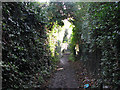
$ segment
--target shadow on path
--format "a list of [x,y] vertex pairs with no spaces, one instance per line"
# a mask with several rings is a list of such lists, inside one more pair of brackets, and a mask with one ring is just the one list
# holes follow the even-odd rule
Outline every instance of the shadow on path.
[[68,58],[69,54],[64,54],[62,58],[60,59],[60,63],[59,63],[57,71],[55,72],[53,76],[50,80],[49,85],[48,87],[51,88],[79,88],[79,85],[77,79],[76,81],[75,70],[71,67],[70,62],[69,60],[68,62]]

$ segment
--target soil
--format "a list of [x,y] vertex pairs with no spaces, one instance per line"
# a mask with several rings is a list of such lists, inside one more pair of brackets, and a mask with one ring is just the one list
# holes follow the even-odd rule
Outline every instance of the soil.
[[75,61],[75,62],[68,60],[69,54],[64,54],[62,58],[60,59],[60,63],[58,65],[56,70],[49,80],[48,81],[46,85],[45,86],[45,87],[50,88],[84,88],[85,83],[86,84],[89,84],[90,86],[93,85],[94,81],[95,80],[91,78],[90,74],[88,74],[86,69],[85,69],[80,61]]
[[76,77],[75,73],[74,68],[72,68],[69,60],[68,59],[69,54],[64,54],[62,58],[61,57],[60,62],[58,66],[56,71],[53,76],[50,80],[49,85],[48,87],[51,88],[79,88],[79,84],[77,80],[76,81]]

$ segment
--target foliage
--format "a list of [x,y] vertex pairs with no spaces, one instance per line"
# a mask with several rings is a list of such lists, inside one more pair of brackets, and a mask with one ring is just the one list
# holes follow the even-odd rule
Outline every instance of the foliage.
[[[3,24],[2,45],[3,71],[3,89],[14,88],[24,88],[24,85],[28,84],[28,87],[30,87],[29,79],[33,78],[35,75],[39,75],[39,82],[40,86],[48,74],[50,74],[51,69],[53,69],[53,64],[58,58],[59,51],[61,42],[58,40],[52,43],[52,40],[56,40],[58,36],[55,36],[55,33],[59,33],[59,29],[55,29],[64,25],[63,20],[69,18],[73,18],[69,20],[74,26],[70,45],[72,53],[70,58],[78,60],[82,60],[84,64],[90,72],[94,73],[95,75],[100,74],[100,79],[99,83],[103,83],[103,85],[107,85],[113,89],[117,89],[120,83],[120,81],[118,80],[120,72],[119,70],[120,48],[120,25],[119,27],[120,19],[119,13],[120,9],[120,3],[118,2],[102,3],[104,2],[98,3],[84,3],[76,2],[78,3],[66,2],[67,3],[59,2],[54,2],[56,3],[50,2],[49,4],[45,3],[21,2],[11,2],[7,3],[3,3]],[[78,45],[79,51],[76,55],[76,46]],[[66,34],[63,42],[66,41],[67,30]]]
[[58,36],[59,38],[59,32],[60,30],[58,29],[61,29],[57,22],[55,23],[54,24],[51,30],[48,34],[49,38],[48,36],[49,43],[51,54],[51,56],[55,59],[51,60],[55,62],[59,61],[60,55],[59,55],[61,52],[61,45],[60,47],[61,41],[60,43]]
[[50,67],[52,66],[51,59],[52,59],[50,55],[51,55],[48,44],[46,32],[45,25],[47,26],[46,22],[48,21],[46,9],[46,4],[30,3],[19,3],[13,2],[15,3],[3,3],[3,34],[2,38],[3,44],[3,55],[2,53],[3,61],[3,89],[8,88],[16,88],[20,87],[22,88],[24,84],[28,83],[29,80],[34,74],[39,73],[39,75],[43,77],[47,75],[44,75],[43,70],[50,71]]
[[[50,72],[54,65],[53,64],[55,60],[56,62],[57,57],[53,57],[51,56],[52,52],[50,50],[51,46],[49,46],[48,33],[53,30],[51,29],[53,28],[56,21],[58,25],[62,26],[64,25],[62,21],[63,20],[68,17],[69,12],[71,13],[69,8],[66,13],[64,6],[66,6],[62,3],[52,3],[46,4],[48,3],[19,2],[4,2],[3,5],[3,23],[2,46],[2,51],[3,65],[2,63],[3,71],[3,89],[16,88],[22,88],[26,87],[26,83],[28,87],[35,87],[33,83],[31,86],[31,82],[28,82],[33,78],[34,78],[38,75],[39,75],[38,82],[41,86],[41,84]],[[65,7],[68,7],[72,4],[66,4],[67,6]],[[56,50],[52,53],[58,54]]]
[[[79,53],[78,58],[82,57],[81,58],[85,64],[86,68],[87,66],[90,72],[90,69],[95,75],[100,74],[100,79],[99,83],[103,83],[103,85],[107,85],[112,88],[117,90],[120,83],[118,79],[120,73],[119,71],[119,67],[120,51],[119,52],[120,48],[118,47],[120,44],[120,34],[119,36],[120,29],[119,22],[120,24],[120,19],[119,14],[120,6],[119,2],[114,2],[116,3],[77,3],[79,9],[77,11],[79,12],[75,13],[75,17],[73,23],[75,26],[75,27],[73,30],[72,44],[74,49],[75,47],[76,46],[74,45],[79,44]],[[73,53],[75,52],[73,48]],[[99,69],[100,71],[97,70]]]
[[68,31],[66,28],[65,33],[63,39],[63,43],[68,42],[68,37],[67,39]]
[[[119,2],[115,2],[117,3],[98,3],[99,7],[99,8],[96,9],[97,5],[96,5],[92,3],[91,6],[93,8],[90,8],[90,15],[92,14],[93,17],[90,19],[91,23],[89,23],[93,26],[91,30],[92,37],[93,43],[94,41],[97,47],[95,47],[101,50],[101,74],[103,79],[103,83],[106,85],[108,85],[115,89],[117,89],[120,83],[118,79],[119,74],[120,74],[119,70],[119,66],[118,64],[120,57],[120,51],[119,53],[120,48],[118,47],[120,44],[120,37],[119,33],[120,31],[120,27],[118,23],[120,23],[120,18],[118,13],[120,9],[120,5]],[[93,25],[93,21],[95,21],[94,23]],[[94,16],[93,14],[94,12]],[[91,20],[92,18],[92,22]]]

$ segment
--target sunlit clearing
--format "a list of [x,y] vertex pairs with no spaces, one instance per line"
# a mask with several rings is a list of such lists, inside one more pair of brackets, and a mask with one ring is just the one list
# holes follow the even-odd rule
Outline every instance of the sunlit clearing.
[[68,30],[68,34],[67,37],[69,40],[71,33],[72,35],[72,28],[74,28],[69,26],[73,25],[66,19],[64,21],[63,19],[64,25],[62,28],[62,30],[59,35],[58,39],[62,42],[63,40],[64,35],[66,28]]
[[71,33],[72,35],[72,30],[74,26],[66,19],[64,21],[63,19],[64,25],[62,28],[62,30],[59,35],[59,40],[62,41],[63,41],[64,33],[65,35],[65,30],[67,30],[68,34],[67,36],[68,42],[64,43],[62,43],[61,48],[61,52],[64,48],[66,50],[69,44]]
[[71,23],[66,19],[62,21],[64,22],[64,28],[68,30],[68,34],[67,38],[69,39],[71,34],[72,34],[72,27],[70,27]]
[[74,26],[66,19],[62,21],[64,22],[64,26],[60,27],[62,26],[57,25],[57,22],[54,23],[52,30],[48,33],[49,37],[49,41],[50,51],[52,52],[52,56],[56,55],[55,54],[54,51],[55,53],[56,47],[60,47],[60,52],[64,51],[62,50],[67,50],[68,48],[69,43],[70,41],[70,37],[72,33],[72,29]]

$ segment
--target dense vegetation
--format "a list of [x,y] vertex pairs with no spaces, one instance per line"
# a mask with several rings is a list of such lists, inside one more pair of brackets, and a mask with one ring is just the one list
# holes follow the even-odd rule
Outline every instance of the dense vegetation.
[[[60,3],[50,3],[48,8],[48,4],[44,3],[34,3],[30,2],[24,3],[10,2],[12,3],[3,3],[3,27],[2,42],[3,48],[2,46],[3,52],[2,50],[3,66],[3,89],[10,88],[19,88],[27,87],[23,85],[29,84],[26,86],[31,87],[35,87],[34,83],[36,78],[38,80],[37,85],[41,85],[46,77],[51,71],[54,65],[54,61],[58,57],[54,56],[55,51],[51,51],[57,47],[55,47],[56,43],[50,42],[54,39],[54,34],[52,40],[49,42],[48,38],[52,36],[49,35],[50,30],[52,33],[52,29],[55,25],[53,24],[57,23],[57,25],[63,26],[63,22],[60,20],[64,20],[68,16],[68,12],[67,11],[65,15],[63,11],[63,5]],[[52,43],[54,47],[51,47],[51,44],[48,44]],[[29,80],[33,80],[33,82],[29,82]]]
[[[73,53],[73,55],[78,59],[82,60],[85,66],[92,74],[98,78],[99,77],[98,81],[98,86],[100,86],[99,84],[104,85],[104,86],[107,85],[115,89],[118,89],[120,83],[118,79],[119,79],[120,71],[119,67],[120,67],[119,63],[120,57],[120,46],[119,48],[120,42],[120,24],[119,26],[120,21],[120,17],[119,13],[120,9],[120,3],[118,2],[114,3],[77,3],[79,9],[76,14],[75,17],[73,24],[75,25],[75,26],[73,30],[72,42],[71,40],[72,46],[71,46]],[[76,55],[75,50],[75,48],[78,44],[79,46],[80,47],[76,49],[78,51],[79,49],[78,55]]]
[[[39,77],[40,81],[42,81],[42,78],[47,74],[46,71],[49,70],[51,64],[50,59],[51,59],[49,50],[47,47],[47,40],[46,42],[47,35],[46,37],[45,23],[47,19],[43,10],[45,6],[41,5],[41,7],[39,4],[35,3],[36,4],[30,3],[3,3],[3,34],[2,38],[3,42],[3,88],[13,88],[22,87],[21,85],[25,84],[29,79],[33,77],[34,74],[38,73],[41,77]],[[37,5],[37,9],[35,6],[32,5]],[[38,5],[39,5],[40,8],[38,8]],[[39,14],[38,12],[39,10]]]
[[[117,89],[120,83],[119,79],[120,71],[119,73],[120,46],[119,48],[120,42],[120,18],[119,14],[120,8],[120,2],[112,3],[57,3],[59,2],[51,3],[36,3],[28,2],[24,3],[20,2],[18,3],[16,2],[12,3],[3,3],[3,24],[2,45],[3,71],[3,89],[12,88],[19,88],[30,87],[35,87],[35,80],[37,80],[38,88],[51,72],[54,67],[55,63],[58,59],[60,53],[60,43],[67,42],[66,36],[65,34],[63,42],[59,41],[53,41],[58,37],[54,35],[64,24],[62,20],[70,18],[69,21],[74,25],[73,32],[71,38],[71,48],[72,56],[77,60],[81,60],[90,73],[94,74],[98,78],[98,86],[102,85],[107,85],[112,88]],[[33,79],[33,82],[28,82]],[[66,33],[67,35],[67,30]]]

